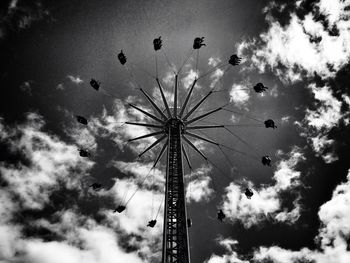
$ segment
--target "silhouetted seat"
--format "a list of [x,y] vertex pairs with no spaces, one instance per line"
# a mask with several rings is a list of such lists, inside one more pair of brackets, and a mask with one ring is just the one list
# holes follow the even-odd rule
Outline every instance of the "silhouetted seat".
[[96,81],[95,79],[91,79],[90,81],[90,85],[96,90],[98,91],[100,87],[100,82]]
[[121,51],[118,55],[118,58],[121,64],[124,65],[127,61],[127,59],[125,55],[122,50]]
[[224,220],[226,216],[225,215],[222,210],[218,210],[220,211],[217,213],[217,219],[221,221],[222,223],[223,220],[223,218]]
[[251,199],[252,195],[253,197],[253,192],[250,188],[246,188],[245,193],[246,197],[249,199]]
[[268,156],[263,156],[262,159],[262,164],[265,166],[271,166],[271,158]]
[[161,36],[158,37],[160,38],[156,38],[153,40],[154,50],[156,51],[161,49],[162,45],[162,43]]
[[94,190],[96,191],[102,188],[102,184],[98,183],[93,183],[93,184],[88,187],[90,187]]
[[261,93],[262,93],[268,89],[269,88],[265,86],[261,83],[258,83],[252,88],[256,91],[254,92]]
[[204,41],[204,37],[196,37],[194,40],[193,47],[194,49],[198,49],[202,47],[202,46],[206,46],[207,45],[203,43]]
[[157,220],[150,220],[148,223],[147,227],[149,227],[153,228],[156,224]]
[[82,149],[78,149],[79,153],[80,156],[83,157],[89,157],[92,155],[86,150]]
[[187,224],[188,228],[192,226],[192,220],[189,218],[187,218]]
[[229,64],[234,65],[232,66],[236,66],[240,64],[242,59],[242,58],[239,57],[235,54],[231,56],[229,60]]
[[120,213],[124,211],[126,208],[125,206],[121,205],[117,207],[114,211],[114,214],[116,212]]
[[273,128],[273,129],[277,128],[277,127],[272,119],[269,119],[264,122],[266,128]]
[[76,118],[78,122],[84,125],[87,125],[88,123],[87,119],[82,116],[77,115]]

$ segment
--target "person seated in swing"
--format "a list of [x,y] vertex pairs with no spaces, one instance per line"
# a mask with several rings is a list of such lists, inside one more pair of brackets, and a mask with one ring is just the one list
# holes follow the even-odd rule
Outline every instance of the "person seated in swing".
[[78,122],[84,125],[87,125],[88,123],[87,119],[82,116],[77,115],[76,118]]
[[262,159],[262,164],[265,166],[271,166],[271,158],[268,156],[263,156]]
[[196,37],[194,40],[193,47],[194,49],[198,49],[202,47],[202,46],[206,46],[207,45],[203,43],[204,41],[204,37]]
[[80,156],[83,157],[89,157],[92,155],[86,150],[82,149],[78,149],[79,153]]
[[261,93],[262,93],[268,89],[268,87],[264,86],[263,83],[258,83],[252,88],[256,91],[254,92]]
[[162,43],[161,36],[158,37],[160,38],[156,38],[153,40],[154,50],[156,51],[161,49],[162,45]]
[[100,87],[100,85],[101,83],[96,80],[92,78],[90,81],[90,85],[96,90],[98,91]]
[[253,197],[253,192],[250,188],[246,188],[245,193],[246,197],[249,199],[251,199],[252,195]]
[[122,51],[118,54],[118,58],[121,64],[124,65],[127,61],[127,59],[124,53],[123,54],[123,50],[120,50]]
[[236,66],[240,64],[242,59],[242,58],[239,57],[235,54],[231,56],[229,60],[229,64],[234,65],[232,66]]
[[191,218],[187,218],[187,226],[189,229],[192,225],[192,221]]
[[153,228],[156,224],[157,220],[150,220],[148,223],[147,227],[149,227]]
[[116,212],[120,213],[124,211],[126,208],[125,206],[121,205],[120,205],[114,210],[114,214]]
[[274,129],[277,128],[277,127],[272,119],[269,119],[264,122],[266,128],[270,128]]
[[225,215],[222,210],[219,210],[217,214],[217,219],[221,221],[222,223],[223,220],[223,218],[224,220],[226,216]]
[[98,183],[93,183],[93,184],[88,187],[90,187],[95,191],[97,191],[101,189],[102,188],[102,184]]

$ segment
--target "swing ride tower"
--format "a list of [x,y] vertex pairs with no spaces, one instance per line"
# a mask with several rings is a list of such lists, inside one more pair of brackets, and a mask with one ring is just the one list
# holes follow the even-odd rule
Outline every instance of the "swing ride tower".
[[[195,78],[190,87],[183,103],[180,108],[178,105],[178,78],[181,68],[174,76],[174,95],[172,108],[170,108],[164,93],[161,83],[157,76],[156,81],[162,98],[163,106],[158,106],[150,95],[140,87],[140,90],[155,110],[155,114],[146,111],[132,104],[128,105],[154,120],[152,123],[146,123],[126,122],[126,124],[137,125],[143,126],[158,130],[158,131],[129,140],[132,141],[148,137],[161,135],[161,137],[143,151],[139,156],[140,157],[154,147],[159,144],[164,140],[166,140],[154,163],[153,168],[155,167],[167,148],[167,161],[165,189],[164,217],[163,234],[162,263],[190,263],[190,259],[188,229],[189,220],[187,217],[185,191],[183,167],[184,160],[192,171],[191,164],[185,149],[184,145],[187,145],[204,158],[208,163],[208,158],[192,143],[189,137],[211,143],[220,147],[220,144],[199,135],[188,130],[199,130],[217,128],[223,128],[223,125],[190,125],[223,109],[223,106],[210,111],[195,117],[191,116],[196,114],[197,109],[203,104],[214,91],[212,89],[196,103],[192,108],[187,107],[191,98],[194,88],[199,78]],[[235,63],[239,64],[240,58],[234,55]],[[196,38],[201,41],[204,39]]]
[[185,201],[182,151],[181,134],[183,130],[183,124],[180,118],[173,117],[167,123],[168,142],[166,182],[166,194],[164,214],[163,243],[162,263],[175,262],[182,262],[186,263],[190,262],[189,257],[187,223],[186,206]]
[[[182,105],[179,105],[178,96],[178,80],[182,67],[192,54],[192,52],[186,59],[178,71],[174,73],[173,102],[170,108],[163,90],[162,84],[158,77],[157,62],[156,56],[156,70],[157,76],[155,78],[161,97],[161,102],[156,103],[155,99],[136,83],[143,95],[153,108],[152,112],[141,108],[129,102],[128,106],[140,112],[149,118],[147,122],[124,122],[126,124],[146,127],[153,132],[134,138],[127,140],[129,142],[151,137],[157,139],[137,156],[140,157],[155,147],[160,146],[160,150],[155,159],[152,168],[144,178],[142,184],[152,171],[165,153],[167,157],[166,166],[164,213],[162,257],[162,263],[190,263],[190,258],[188,228],[191,220],[187,217],[185,185],[184,180],[184,163],[186,162],[188,167],[192,172],[192,167],[184,145],[186,145],[200,155],[207,163],[210,162],[215,166],[195,144],[191,140],[195,139],[216,145],[227,158],[221,147],[224,147],[235,152],[242,153],[233,148],[229,147],[198,134],[201,130],[217,128],[223,128],[242,141],[243,141],[224,125],[194,125],[194,124],[215,113],[221,110],[229,110],[224,108],[232,102],[227,103],[219,107],[200,114],[197,111],[204,102],[215,92],[214,87],[196,103],[192,106],[190,102],[195,87],[198,80],[209,74],[218,68],[236,66],[240,64],[241,60],[236,54],[232,55],[227,62],[216,66],[208,72],[200,76],[195,78],[189,88]],[[204,37],[197,37],[194,41],[193,50],[197,50],[197,57],[196,61],[198,61],[199,48],[204,45],[203,41]],[[127,205],[138,190],[138,187],[126,202],[122,201],[123,205],[119,205],[115,212],[120,213],[125,210]],[[160,50],[162,45],[161,36],[153,41],[155,51]],[[118,55],[118,59],[122,65],[126,65],[127,59],[122,50]],[[95,90],[99,90],[99,83],[92,79],[90,84]],[[155,219],[150,221],[148,226],[154,227],[160,208]],[[257,92],[263,92],[266,88],[260,83],[260,88]],[[130,76],[135,76],[130,72]],[[129,71],[128,66],[125,70]],[[225,73],[228,69],[222,71]]]
[[[127,140],[131,142],[151,137],[157,139],[137,156],[140,157],[158,145],[160,150],[155,159],[152,167],[141,183],[145,181],[165,153],[167,157],[166,165],[163,232],[162,263],[190,263],[190,258],[188,228],[191,223],[187,215],[186,204],[186,197],[184,177],[184,163],[186,162],[191,172],[192,168],[185,146],[188,146],[187,150],[191,149],[199,155],[208,163],[219,169],[215,164],[208,159],[205,155],[191,140],[198,140],[215,145],[221,151],[225,158],[229,160],[222,148],[238,153],[250,158],[259,160],[259,156],[252,156],[234,148],[212,140],[204,133],[205,137],[198,134],[207,129],[223,128],[231,135],[252,149],[247,142],[227,127],[236,125],[219,125],[214,122],[210,125],[194,124],[221,110],[238,113],[226,107],[233,102],[228,103],[198,115],[198,108],[215,92],[221,91],[215,89],[216,84],[192,106],[190,102],[197,81],[218,69],[227,68],[222,71],[221,79],[230,67],[239,65],[242,59],[235,54],[231,55],[227,62],[220,63],[212,69],[193,80],[183,101],[182,105],[179,105],[178,96],[178,80],[181,70],[194,51],[197,50],[196,67],[196,73],[200,46],[205,46],[203,37],[196,37],[194,41],[192,52],[188,55],[178,71],[174,73],[173,102],[170,108],[163,90],[162,84],[158,77],[157,56],[155,56],[156,72],[156,77],[152,76],[156,81],[162,100],[156,103],[155,99],[136,82],[135,84],[153,108],[152,112],[128,102],[126,106],[138,111],[149,118],[146,123],[125,121],[124,124],[146,127],[151,133]],[[125,201],[126,194],[114,212],[122,213],[140,188],[136,188],[132,195]],[[259,120],[254,117],[249,117],[267,128],[277,128],[273,120],[269,119],[265,121]],[[91,79],[90,84],[96,91],[101,90],[105,95],[115,97],[101,87],[99,81]],[[117,55],[120,62],[127,70],[131,78],[135,78],[126,65],[127,57],[122,51]],[[258,82],[253,88],[256,93],[264,93],[268,88]],[[160,36],[153,41],[155,51],[159,51],[162,46],[162,41]],[[271,158],[267,155],[262,157],[261,161],[264,166],[271,166]],[[90,157],[89,151],[85,149],[78,149],[80,157]],[[83,116],[77,116],[77,121],[86,126],[88,122]],[[154,227],[161,207],[160,205],[155,219],[150,221],[147,226]],[[222,221],[222,209],[218,215],[218,219]],[[253,192],[247,188],[248,194],[250,198]],[[172,67],[165,53],[163,52],[171,69]]]
[[163,237],[162,263],[190,263],[188,229],[188,224],[186,206],[183,164],[185,160],[188,166],[192,169],[187,153],[184,146],[186,144],[202,156],[205,160],[209,159],[194,145],[188,137],[192,137],[198,139],[218,145],[218,144],[208,139],[189,131],[190,130],[206,129],[223,127],[223,125],[208,125],[192,126],[191,124],[204,118],[222,109],[222,107],[207,112],[194,118],[189,118],[195,113],[197,108],[212,94],[212,90],[190,109],[187,112],[187,106],[197,81],[197,79],[194,80],[188,92],[185,100],[182,106],[178,108],[178,74],[176,74],[174,84],[174,101],[171,109],[166,99],[160,80],[156,79],[162,99],[165,110],[163,111],[154,101],[147,92],[140,88],[140,90],[156,111],[157,114],[150,113],[132,104],[130,106],[153,119],[156,123],[148,123],[126,122],[127,124],[143,126],[159,130],[130,140],[128,141],[132,141],[152,136],[157,136],[161,135],[161,137],[143,151],[139,156],[140,157],[154,147],[164,141],[165,142],[154,163],[153,167],[155,167],[167,148],[167,168],[166,172],[164,214]]

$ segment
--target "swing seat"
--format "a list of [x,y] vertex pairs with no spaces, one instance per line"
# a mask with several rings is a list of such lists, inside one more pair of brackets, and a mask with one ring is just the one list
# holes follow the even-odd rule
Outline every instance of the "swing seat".
[[91,79],[90,84],[94,89],[98,91],[100,86],[100,83],[94,79]]
[[149,227],[153,228],[156,224],[157,220],[150,220],[148,223],[147,227]]
[[156,51],[161,49],[162,45],[162,43],[161,36],[158,37],[160,38],[156,38],[153,40],[154,50]]
[[246,197],[249,199],[251,199],[252,195],[253,197],[253,192],[250,188],[246,188],[245,193]]
[[231,56],[229,60],[229,64],[234,65],[232,66],[236,66],[239,65],[242,59],[242,58],[239,57],[235,54]]
[[270,128],[274,129],[277,128],[277,127],[272,119],[269,119],[264,122],[266,128]]
[[118,58],[121,64],[124,65],[127,61],[127,59],[125,55],[122,50],[121,51],[118,55]]
[[93,184],[88,187],[91,187],[93,190],[98,191],[101,187],[102,189],[102,184],[98,183],[93,183]]
[[187,226],[189,229],[192,225],[192,220],[189,218],[187,218]]
[[225,217],[226,217],[222,210],[220,210],[217,214],[217,219],[221,221],[222,222]]
[[263,83],[258,83],[252,88],[256,91],[254,92],[261,93],[262,93],[268,89],[268,87],[264,86]]
[[262,159],[262,164],[265,166],[271,166],[271,158],[268,156],[263,156]]
[[207,45],[203,43],[204,41],[204,37],[197,37],[194,39],[193,48],[195,49],[199,49],[203,46],[205,46]]
[[87,119],[82,116],[77,115],[76,118],[78,122],[84,125],[87,125],[88,123]]
[[114,214],[116,212],[120,213],[124,211],[126,208],[127,207],[121,205],[117,207],[114,211]]
[[79,153],[80,156],[83,157],[89,157],[92,155],[86,150],[82,149],[78,149]]

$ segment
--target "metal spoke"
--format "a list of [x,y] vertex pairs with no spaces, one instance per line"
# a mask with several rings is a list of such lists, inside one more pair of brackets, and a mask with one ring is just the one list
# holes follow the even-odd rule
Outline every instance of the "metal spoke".
[[188,125],[203,118],[212,114],[224,108],[220,107],[218,108],[217,108],[204,114],[197,117],[191,120],[186,122],[185,124]]
[[186,109],[188,102],[190,98],[195,85],[197,81],[197,77],[193,82],[189,91],[186,98],[184,103],[181,109],[179,116],[179,118],[181,118],[183,114]]
[[192,148],[198,153],[207,161],[208,159],[193,143],[183,135],[182,137],[191,148]]
[[145,135],[131,139],[128,140],[128,142],[129,142],[145,138],[161,134],[165,133],[162,131],[158,131],[160,132],[156,132]]
[[222,125],[197,125],[199,126],[186,127],[186,130],[190,130],[205,129],[219,128],[223,128],[226,126]]
[[213,92],[214,91],[209,91],[209,93],[200,100],[191,110],[187,113],[183,119],[183,121],[186,121],[191,114],[207,99]]
[[154,147],[164,139],[168,136],[166,134],[164,135],[160,138],[158,139],[152,144],[148,147],[141,153],[137,156],[140,157]]
[[147,99],[157,111],[163,118],[164,119],[165,119],[166,121],[167,117],[155,103],[152,98],[148,95],[146,91],[145,91],[141,88],[140,87],[140,91],[144,94]]
[[133,108],[134,108],[139,111],[153,119],[161,123],[164,123],[164,121],[153,115],[145,111],[134,105],[130,103],[128,105]]
[[171,118],[172,116],[171,112],[166,99],[164,94],[163,89],[160,82],[158,78],[156,78],[157,83],[160,91],[163,102],[167,112],[169,116],[167,117]]
[[125,122],[125,124],[140,126],[142,126],[154,128],[158,128],[163,129],[164,127],[165,126],[151,124],[145,123],[141,123],[129,122]]
[[185,149],[184,145],[182,145],[182,150],[188,165],[190,169],[191,171],[192,169],[192,167],[187,153]]
[[184,133],[192,137],[208,142],[218,146],[220,144],[216,142],[209,139],[208,139],[196,134],[188,132]]
[[174,94],[174,102],[173,106],[174,104],[173,108],[174,107],[173,111],[174,113],[174,117],[178,116],[177,115],[177,103],[178,87],[178,76],[176,73],[175,77],[175,81]]
[[154,163],[153,167],[155,167],[160,159],[161,159],[168,145],[168,139],[164,144],[159,154]]

